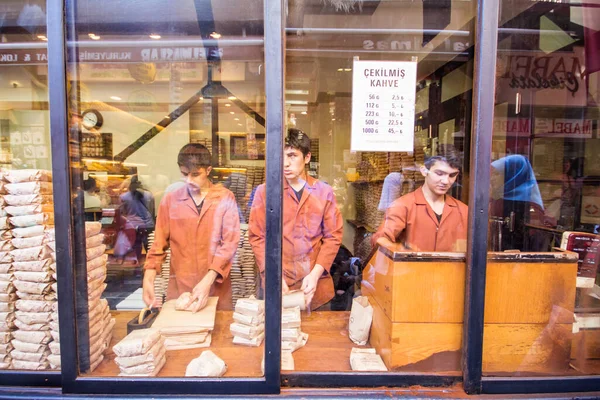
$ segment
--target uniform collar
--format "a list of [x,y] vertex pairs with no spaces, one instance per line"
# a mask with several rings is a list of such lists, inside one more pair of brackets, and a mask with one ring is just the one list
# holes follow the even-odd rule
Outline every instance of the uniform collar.
[[[313,190],[316,183],[318,180],[307,174],[306,175],[306,182],[305,187],[308,187]],[[288,182],[284,177],[283,181],[284,189],[286,189],[289,187],[291,187]]]
[[[185,184],[185,185],[175,191],[174,194],[175,198],[180,201],[184,201],[191,198],[189,193],[187,184]],[[208,185],[208,192],[206,198],[208,198],[211,194],[211,189],[215,186],[209,180]]]
[[[415,204],[423,205],[427,205],[428,204],[423,192],[423,187],[419,187],[414,193],[415,193]],[[454,199],[451,195],[447,194],[445,196],[445,205],[447,205],[451,207],[457,207],[458,205],[456,199]]]

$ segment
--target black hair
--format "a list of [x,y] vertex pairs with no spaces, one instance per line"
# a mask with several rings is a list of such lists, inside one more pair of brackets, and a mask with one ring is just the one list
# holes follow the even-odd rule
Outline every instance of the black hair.
[[93,189],[97,188],[97,184],[95,179],[93,177],[89,177],[83,181],[83,188],[86,192]]
[[180,167],[184,166],[191,170],[195,170],[201,168],[205,168],[210,167],[212,163],[211,154],[209,150],[203,145],[198,143],[188,143],[181,148],[178,155],[177,162]]
[[310,152],[310,139],[306,133],[299,129],[293,128],[289,128],[287,138],[286,136],[284,148],[293,148],[301,151],[305,158]]
[[430,156],[426,158],[424,164],[427,169],[430,169],[437,161],[446,162],[450,167],[461,170],[462,166],[462,158],[459,152],[447,146],[444,153],[434,156]]

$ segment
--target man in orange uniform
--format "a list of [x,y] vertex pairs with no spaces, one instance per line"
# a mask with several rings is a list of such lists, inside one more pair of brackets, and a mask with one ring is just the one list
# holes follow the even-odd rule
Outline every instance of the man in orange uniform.
[[418,251],[466,251],[468,207],[460,201],[447,194],[457,178],[461,164],[459,157],[451,152],[445,155],[429,157],[420,171],[425,177],[425,182],[423,186],[415,191],[395,200],[386,211],[385,218],[378,230],[373,236],[372,240],[374,245],[379,238],[385,238],[392,242],[402,243],[407,249]]
[[147,255],[143,283],[143,298],[146,304],[155,305],[154,281],[166,256],[166,249],[171,248],[171,268],[166,300],[175,299],[184,292],[191,292],[190,305],[193,301],[198,300],[195,312],[206,305],[209,295],[219,295],[218,309],[231,309],[231,287],[229,277],[232,261],[239,243],[240,232],[238,208],[233,193],[220,185],[213,185],[208,177],[212,168],[210,152],[202,145],[190,142],[181,149],[178,156],[178,164],[182,175],[186,181],[185,185],[165,195],[159,207],[154,242]]
[[[307,306],[316,309],[329,302],[334,296],[334,285],[329,271],[341,244],[343,225],[342,217],[338,209],[332,188],[325,183],[308,176],[305,166],[311,159],[309,137],[299,129],[289,129],[284,148],[283,233],[283,293],[287,294],[290,290],[303,289]],[[256,192],[251,211],[249,226],[249,239],[263,279],[265,268],[265,185],[260,185]]]

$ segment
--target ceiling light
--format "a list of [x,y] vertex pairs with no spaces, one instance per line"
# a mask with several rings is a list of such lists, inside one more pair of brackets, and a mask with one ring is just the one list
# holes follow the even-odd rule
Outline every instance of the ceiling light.
[[117,96],[110,96],[110,99],[117,101],[121,101],[123,99]]
[[234,118],[235,121],[239,121],[239,118]]
[[343,72],[343,68],[338,68],[337,71],[339,72]]
[[212,32],[209,36],[213,38],[213,39],[217,39],[221,38],[222,35],[216,32]]
[[236,100],[236,97],[234,96],[229,96],[228,99],[231,100]]
[[153,34],[155,33],[151,34],[148,36],[152,39],[156,39],[155,40],[161,39],[161,35],[157,34]]
[[37,38],[42,40],[44,41],[48,41],[47,37],[44,35],[37,35]]
[[242,124],[240,123],[236,124],[239,126],[242,126]]
[[228,103],[224,105],[227,107],[231,107],[231,104]]
[[333,118],[330,120],[334,121],[337,119]]
[[303,115],[307,115],[307,112],[306,111],[302,111],[301,114]]
[[349,68],[345,68],[344,70],[345,72],[349,72],[353,69]]
[[97,36],[97,35],[93,33],[89,33],[88,36],[93,40],[100,40],[100,36]]
[[235,114],[235,112],[231,111],[230,114]]

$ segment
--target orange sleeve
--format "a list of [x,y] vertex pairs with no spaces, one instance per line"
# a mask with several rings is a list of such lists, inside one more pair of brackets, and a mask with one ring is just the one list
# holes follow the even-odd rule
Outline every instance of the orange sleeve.
[[407,207],[399,201],[395,201],[386,211],[385,218],[375,234],[372,237],[372,245],[375,246],[377,241],[380,237],[384,237],[395,243],[402,232],[405,230],[407,221],[406,220],[408,212]]
[[266,208],[264,195],[265,193],[265,185],[259,185],[255,193],[250,213],[248,234],[250,243],[258,266],[261,273],[264,273],[265,267],[265,252]]
[[217,248],[209,269],[213,270],[220,275],[216,281],[220,283],[229,275],[231,268],[232,262],[238,247],[240,235],[240,226],[238,208],[234,195],[228,191],[226,196],[220,201],[219,206],[223,209],[221,217],[221,232],[212,232],[216,237],[220,237],[220,244]]
[[332,189],[328,185],[325,206],[323,217],[323,226],[322,230],[323,234],[322,241],[322,245],[316,259],[316,264],[320,265],[329,273],[332,264],[336,256],[342,242],[343,230],[343,220],[340,212],[337,206],[336,200]]

